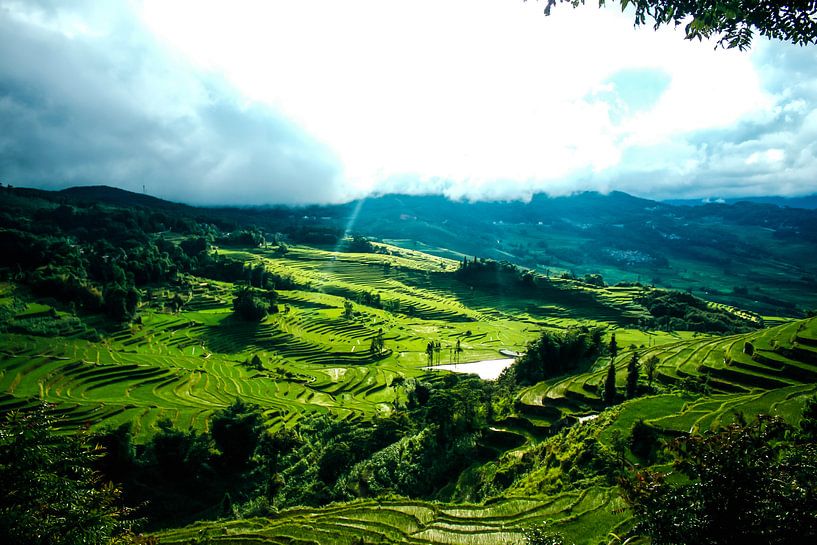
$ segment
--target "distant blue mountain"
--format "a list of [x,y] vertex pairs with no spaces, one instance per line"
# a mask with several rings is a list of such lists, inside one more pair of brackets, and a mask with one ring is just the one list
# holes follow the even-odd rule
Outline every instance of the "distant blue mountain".
[[750,202],[755,203],[770,204],[782,207],[810,209],[817,209],[817,193],[811,195],[796,197],[770,196],[730,198],[724,199],[713,198],[703,199],[668,199],[661,202],[676,206],[696,206],[709,203],[720,203],[733,204],[739,202]]

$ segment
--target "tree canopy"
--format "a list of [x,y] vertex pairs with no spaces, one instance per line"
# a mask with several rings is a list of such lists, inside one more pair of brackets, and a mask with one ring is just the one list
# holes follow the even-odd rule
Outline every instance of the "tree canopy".
[[[619,0],[623,12],[629,5],[634,7],[634,24],[639,27],[650,21],[656,30],[663,25],[684,25],[686,39],[717,37],[717,45],[726,48],[738,48],[743,50],[749,47],[755,34],[800,45],[817,44],[817,1],[811,0],[786,1],[782,0]],[[547,0],[544,14],[549,15],[556,4],[569,2],[573,7],[585,4],[585,0]],[[607,0],[599,0],[599,6],[604,6]]]
[[737,422],[715,433],[683,437],[670,444],[669,448],[677,458],[675,465],[677,475],[673,476],[643,469],[631,479],[622,481],[625,495],[638,520],[637,531],[649,536],[654,545],[706,544],[711,545],[808,543],[817,538],[817,494],[817,447],[807,430],[803,428],[801,440],[791,441],[796,431],[782,421],[765,416],[751,423]]
[[0,418],[0,542],[38,545],[111,544],[130,528],[124,517],[128,512],[119,505],[119,491],[112,485],[103,481],[93,467],[93,462],[99,457],[99,453],[90,442],[87,433],[68,435],[58,433],[48,407],[41,406],[27,412],[11,411]]

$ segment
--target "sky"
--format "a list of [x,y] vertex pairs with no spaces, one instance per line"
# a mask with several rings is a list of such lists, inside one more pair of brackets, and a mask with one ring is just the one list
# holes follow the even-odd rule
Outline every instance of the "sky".
[[0,0],[0,183],[54,189],[78,185],[109,185],[193,204],[294,204],[339,202],[384,193],[440,194],[464,200],[525,200],[538,191],[557,196],[585,190],[618,190],[653,199],[817,194],[817,49],[757,39],[749,51],[715,49],[714,42],[684,41],[681,29],[634,27],[631,13],[614,4],[606,8],[557,6],[549,18],[542,13],[545,3],[502,0],[340,0],[154,0],[111,2],[60,0]]

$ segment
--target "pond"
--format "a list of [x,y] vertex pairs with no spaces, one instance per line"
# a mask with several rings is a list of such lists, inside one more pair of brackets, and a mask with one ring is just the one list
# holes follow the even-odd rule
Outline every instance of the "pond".
[[448,364],[425,367],[422,369],[431,370],[445,370],[460,373],[470,373],[478,375],[482,380],[496,380],[504,369],[510,366],[516,360],[513,358],[504,358],[506,359],[484,360],[475,362],[455,364]]

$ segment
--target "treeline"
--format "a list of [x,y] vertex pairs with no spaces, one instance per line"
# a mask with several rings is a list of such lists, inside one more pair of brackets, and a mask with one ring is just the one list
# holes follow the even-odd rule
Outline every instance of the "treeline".
[[534,274],[529,271],[524,271],[512,263],[475,257],[470,260],[465,257],[454,274],[461,281],[471,286],[491,289],[510,288],[532,288],[536,287]]
[[[470,260],[466,257],[461,261],[457,270],[453,273],[457,279],[470,286],[493,290],[522,290],[529,293],[533,290],[543,291],[560,289],[552,284],[549,276],[542,276],[506,261],[498,261],[490,259],[474,257]],[[570,272],[564,272],[559,275],[559,278],[586,284],[590,286],[602,288],[607,285],[601,274],[586,274],[580,277]],[[583,294],[575,293],[574,297],[583,297]]]
[[650,313],[652,318],[642,325],[646,327],[670,331],[681,330],[716,333],[743,333],[757,329],[760,325],[732,314],[724,310],[710,307],[706,301],[686,292],[653,290],[638,300]]
[[197,275],[210,279],[233,283],[243,283],[249,286],[265,290],[276,289],[282,290],[301,289],[310,290],[311,286],[307,283],[299,282],[290,275],[284,275],[270,271],[261,263],[248,263],[244,261],[217,254],[200,254],[198,264],[192,271]]

